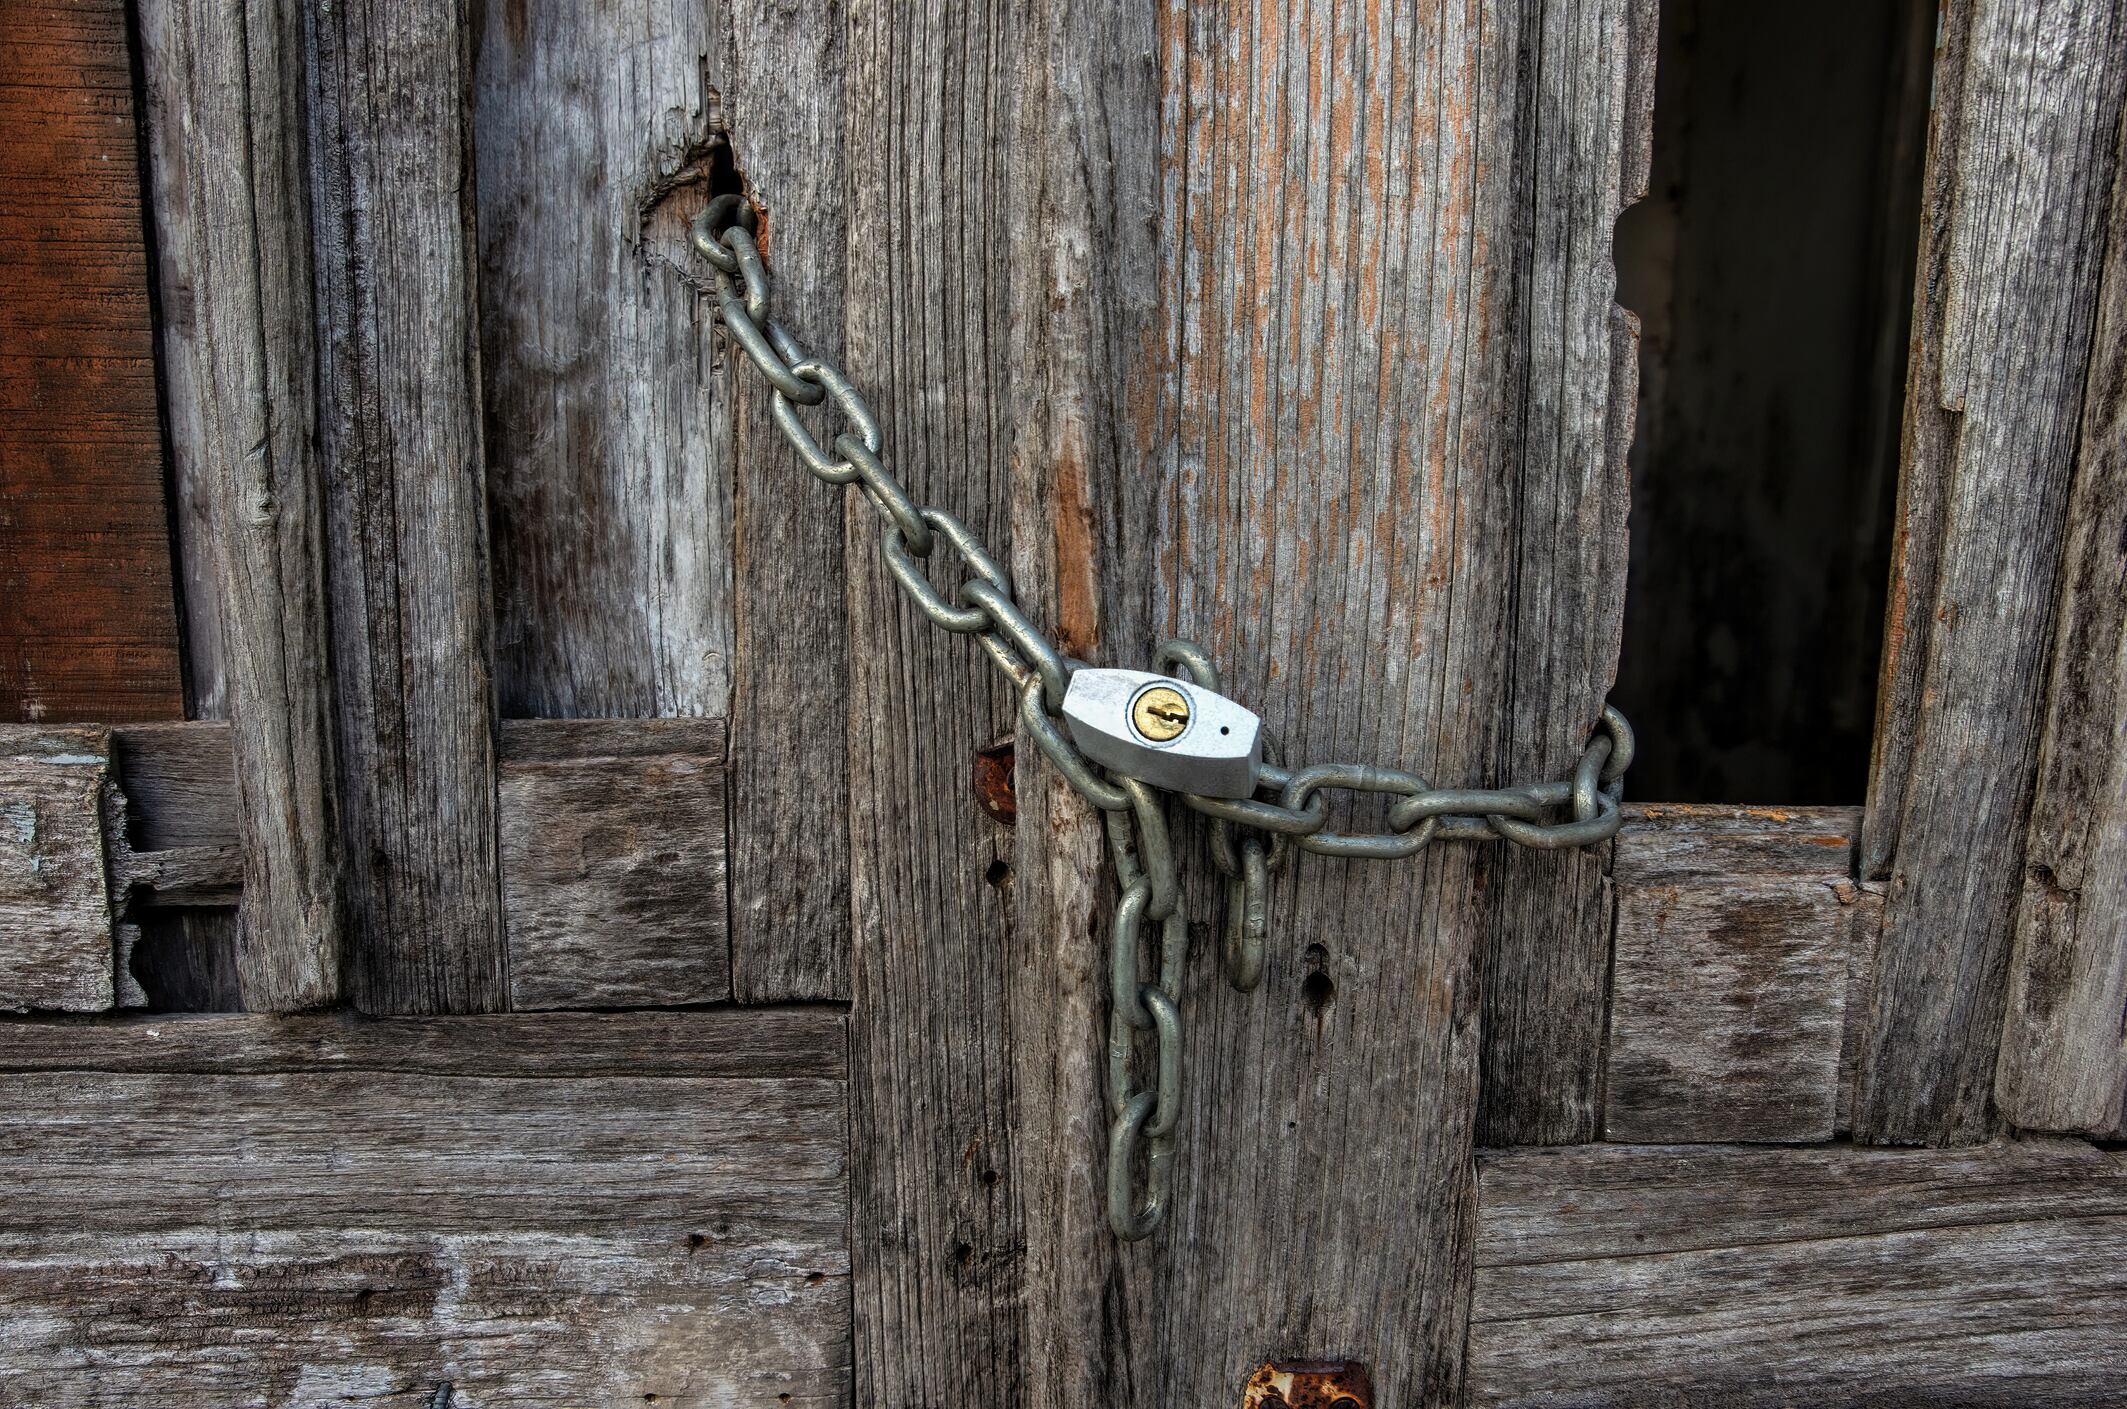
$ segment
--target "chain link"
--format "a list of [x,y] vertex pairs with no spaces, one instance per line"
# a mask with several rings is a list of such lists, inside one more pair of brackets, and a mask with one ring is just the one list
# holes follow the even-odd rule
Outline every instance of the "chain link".
[[[1019,691],[1019,726],[1067,784],[1102,812],[1121,895],[1111,929],[1109,1034],[1106,1085],[1111,1118],[1107,1164],[1108,1219],[1120,1239],[1139,1240],[1162,1225],[1170,1200],[1184,1082],[1181,989],[1188,939],[1186,908],[1160,792],[1136,779],[1103,773],[1077,749],[1056,719],[1073,666],[1022,613],[1003,569],[977,537],[951,513],[917,504],[885,462],[881,428],[861,393],[830,361],[810,352],[772,316],[773,280],[755,241],[756,213],[741,195],[714,197],[690,228],[694,247],[711,266],[716,312],[728,335],[770,384],[774,422],[810,472],[825,483],[858,486],[881,517],[881,546],[889,575],[920,614],[945,631],[972,635]],[[1622,777],[1634,757],[1635,738],[1623,715],[1607,704],[1569,780],[1493,789],[1436,788],[1416,773],[1369,764],[1333,763],[1288,769],[1268,732],[1257,797],[1239,800],[1184,795],[1187,806],[1211,818],[1211,857],[1228,880],[1228,920],[1221,961],[1230,984],[1245,992],[1260,984],[1267,952],[1267,879],[1296,850],[1341,857],[1387,859],[1411,856],[1436,842],[1505,840],[1534,850],[1585,847],[1605,842],[1619,830]],[[1382,831],[1329,832],[1331,789],[1391,796]],[[1169,641],[1159,650],[1155,667],[1219,693],[1219,673],[1207,653],[1189,641]],[[969,570],[950,599],[933,585],[923,566],[942,540]],[[829,407],[845,423],[825,447],[799,416],[798,407]],[[1152,1081],[1141,1087],[1135,1074],[1148,1054]]]

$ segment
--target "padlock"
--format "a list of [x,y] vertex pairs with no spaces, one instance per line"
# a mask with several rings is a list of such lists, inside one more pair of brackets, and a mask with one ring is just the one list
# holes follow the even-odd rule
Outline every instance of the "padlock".
[[1248,798],[1254,793],[1261,761],[1261,722],[1257,715],[1233,701],[1181,679],[1144,671],[1081,668],[1071,676],[1062,709],[1073,742],[1089,759],[1114,771],[1162,789],[1219,798]]

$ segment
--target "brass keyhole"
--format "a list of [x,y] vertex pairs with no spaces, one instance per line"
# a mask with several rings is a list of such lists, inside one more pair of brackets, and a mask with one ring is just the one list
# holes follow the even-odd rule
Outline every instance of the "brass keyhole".
[[1133,702],[1131,716],[1133,726],[1140,735],[1153,742],[1167,742],[1179,736],[1189,724],[1190,710],[1187,699],[1179,690],[1164,686],[1155,686],[1144,691]]

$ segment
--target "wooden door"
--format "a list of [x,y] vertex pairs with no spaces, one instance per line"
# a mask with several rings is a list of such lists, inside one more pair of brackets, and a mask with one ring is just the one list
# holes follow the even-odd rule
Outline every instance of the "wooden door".
[[[1442,842],[1398,864],[1306,858],[1276,874],[1265,982],[1241,994],[1217,972],[1225,904],[1200,821],[1173,808],[1192,920],[1176,1202],[1154,1238],[1123,1244],[1105,1226],[1108,875],[1099,819],[1040,759],[982,653],[909,612],[878,557],[874,516],[806,475],[752,370],[720,334],[687,223],[720,193],[756,203],[782,320],[863,390],[902,480],[999,551],[1026,613],[1073,659],[1142,668],[1170,635],[1200,641],[1298,761],[1368,760],[1471,786],[1567,776],[1614,682],[1623,609],[1637,325],[1615,302],[1612,227],[1647,184],[1653,0],[1451,6],[687,3],[346,8],[86,0],[2,11],[14,36],[106,61],[77,91],[18,65],[0,95],[112,120],[94,160],[138,154],[147,230],[109,304],[161,388],[115,430],[127,533],[139,665],[119,679],[9,580],[10,726],[1,729],[0,1120],[0,1404],[1239,1405],[1261,1366],[1351,1361],[1335,1404],[2099,1403],[2114,1395],[2127,1310],[2123,1097],[2121,442],[2127,10],[2116,0],[1948,5],[1938,44],[1894,585],[1874,777],[1865,808],[1633,806],[1616,841],[1581,852]],[[39,386],[100,402],[47,298],[23,302]],[[49,598],[90,579],[43,549],[68,529],[14,515],[4,544]]]

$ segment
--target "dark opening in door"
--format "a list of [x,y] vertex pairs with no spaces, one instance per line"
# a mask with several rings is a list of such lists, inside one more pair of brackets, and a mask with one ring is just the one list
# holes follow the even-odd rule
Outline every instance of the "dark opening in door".
[[1635,796],[1679,801],[1857,803],[1865,792],[1888,566],[1936,9],[1928,0],[1884,0],[1860,6],[1817,0],[1770,6],[1667,0],[1662,15],[1650,192],[1618,225],[1619,300],[1643,319],[1642,379],[1633,467],[1630,580],[1617,700],[1648,742],[1633,770]]

